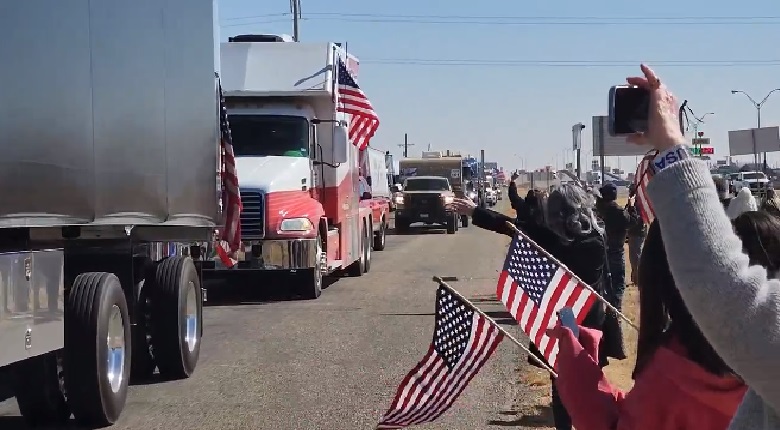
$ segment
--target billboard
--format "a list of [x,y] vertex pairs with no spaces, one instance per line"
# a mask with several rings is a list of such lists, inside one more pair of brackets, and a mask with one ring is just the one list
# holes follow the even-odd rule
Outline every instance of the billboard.
[[771,152],[780,151],[780,127],[771,127],[753,128],[745,130],[728,131],[729,145],[729,151],[731,156],[744,155],[750,155],[765,152]]
[[608,128],[608,116],[593,116],[593,156],[597,157],[602,155],[602,146],[604,156],[642,156],[654,148],[648,146],[642,146],[633,144],[627,142],[625,137],[614,137],[609,135]]

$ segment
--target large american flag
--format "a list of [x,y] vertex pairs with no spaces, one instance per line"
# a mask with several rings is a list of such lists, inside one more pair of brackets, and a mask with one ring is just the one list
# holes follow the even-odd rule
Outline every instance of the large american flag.
[[641,217],[646,224],[651,224],[655,217],[653,208],[647,192],[647,186],[654,174],[653,162],[657,154],[657,151],[651,151],[643,157],[639,163],[635,174],[634,183],[636,191],[636,196],[635,205],[638,209]]
[[225,226],[219,233],[216,246],[217,254],[224,265],[230,267],[234,266],[237,262],[231,257],[239,250],[241,243],[240,214],[242,207],[231,134],[225,100],[220,81],[219,85],[220,142],[222,162],[221,173],[223,192],[223,205],[225,213]]
[[432,343],[426,355],[403,379],[392,402],[390,407],[380,420],[377,429],[396,429],[434,421],[448,410],[473,378],[491,356],[504,336],[497,327],[445,287],[440,286],[436,295],[435,329]]
[[523,330],[537,347],[549,365],[555,369],[559,341],[549,338],[545,333],[546,329],[554,326],[557,320],[557,312],[564,307],[571,307],[579,324],[597,299],[592,290],[563,265],[548,255],[535,243],[520,232],[514,238],[509,248],[502,272],[499,277],[497,288],[497,295]]
[[365,149],[376,132],[379,126],[379,120],[368,98],[358,85],[356,79],[341,59],[339,58],[337,63],[338,71],[337,77],[339,94],[337,111],[347,113],[350,117],[348,135],[351,142],[361,150]]

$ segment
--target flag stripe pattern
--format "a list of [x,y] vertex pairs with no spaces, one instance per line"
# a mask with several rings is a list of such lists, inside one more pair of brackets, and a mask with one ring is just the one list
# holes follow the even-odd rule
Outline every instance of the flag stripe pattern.
[[380,420],[377,429],[397,429],[434,421],[442,415],[450,408],[472,379],[491,356],[504,337],[497,327],[446,288],[440,286],[437,293],[435,330],[432,343],[426,355],[404,378],[398,388],[390,407]]
[[647,192],[647,187],[654,173],[653,162],[658,152],[652,151],[643,157],[638,166],[635,174],[634,183],[636,191],[636,205],[643,220],[647,224],[651,224],[655,217],[653,208]]
[[225,226],[219,233],[216,245],[217,254],[223,264],[228,267],[233,267],[237,261],[230,256],[239,250],[241,242],[240,214],[242,207],[231,134],[225,100],[223,94],[221,83],[219,83],[220,146],[221,150],[222,166],[221,174],[223,194],[222,199],[225,212]]
[[372,106],[368,98],[360,88],[357,83],[356,79],[341,59],[337,61],[338,73],[337,77],[338,83],[338,111],[348,114],[350,118],[349,122],[348,135],[351,143],[361,150],[365,149],[376,132],[379,126],[379,119]]
[[557,320],[557,312],[564,307],[571,307],[579,324],[597,299],[593,291],[562,264],[544,253],[538,245],[521,233],[514,237],[509,249],[497,286],[497,295],[523,330],[537,347],[551,367],[555,367],[558,350],[558,341],[550,338],[545,333],[547,328],[554,326]]

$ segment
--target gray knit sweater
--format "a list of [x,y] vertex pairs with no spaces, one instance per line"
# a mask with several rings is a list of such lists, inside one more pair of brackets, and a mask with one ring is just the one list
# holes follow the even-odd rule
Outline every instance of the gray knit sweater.
[[767,271],[761,266],[750,266],[739,239],[733,232],[731,224],[721,205],[708,167],[701,161],[690,159],[673,164],[657,173],[648,186],[648,192],[660,224],[671,269],[676,284],[689,310],[706,337],[730,367],[742,377],[750,389],[745,396],[731,424],[729,429],[780,429],[780,419],[775,411],[780,411],[780,280],[767,278]]

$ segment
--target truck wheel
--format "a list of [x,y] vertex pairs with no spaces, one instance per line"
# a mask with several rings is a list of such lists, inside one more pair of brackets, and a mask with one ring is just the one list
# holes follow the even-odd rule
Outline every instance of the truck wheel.
[[58,354],[53,352],[30,358],[15,365],[12,372],[13,391],[21,414],[29,426],[60,426],[67,422],[71,414],[64,395],[63,385],[64,381]]
[[457,215],[454,215],[447,220],[446,229],[447,234],[455,234],[457,230]]
[[149,289],[151,301],[152,349],[156,364],[162,377],[166,379],[179,379],[188,378],[194,371],[199,357],[202,332],[202,311],[201,286],[197,271],[192,260],[188,257],[176,256],[167,258],[157,263],[155,277],[147,280],[145,287]]
[[128,387],[128,376],[131,359],[131,331],[127,302],[119,280],[115,275],[104,272],[87,272],[77,276],[69,292],[65,306],[65,387],[69,406],[77,422],[83,425],[94,427],[111,425],[117,421],[125,405]]
[[365,232],[365,227],[363,227],[362,232],[360,244],[360,255],[359,259],[348,267],[348,275],[352,277],[358,277],[363,275],[366,271],[366,251],[367,243]]
[[306,277],[303,285],[302,296],[306,299],[316,299],[320,297],[322,290],[324,272],[327,266],[327,257],[323,251],[322,238],[318,238],[316,245],[316,258],[315,267],[311,269],[311,277]]
[[380,226],[380,231],[375,234],[373,242],[373,249],[376,251],[382,251],[385,249],[386,235],[386,222],[383,217]]
[[372,235],[368,232],[372,229],[367,229],[364,225],[363,231],[363,235],[365,244],[364,248],[365,258],[364,269],[364,273],[368,273],[371,269],[372,245]]
[[410,225],[409,222],[402,218],[400,218],[396,217],[395,224],[395,230],[400,234],[404,234],[408,233]]
[[467,215],[463,215],[462,217],[461,215],[461,225],[463,228],[467,228],[469,225],[469,219]]

